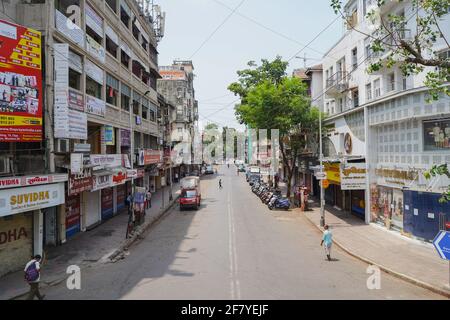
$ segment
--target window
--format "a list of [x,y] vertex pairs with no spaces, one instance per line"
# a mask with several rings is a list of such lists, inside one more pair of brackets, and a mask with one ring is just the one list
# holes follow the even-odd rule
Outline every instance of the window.
[[148,50],[148,44],[147,40],[143,37],[142,36],[142,40],[141,44],[142,48],[146,51]]
[[128,69],[130,64],[130,58],[127,54],[122,48],[121,50],[121,61],[122,65]]
[[407,90],[407,78],[408,77],[404,76],[402,78],[402,88],[403,90]]
[[138,77],[140,80],[142,76],[142,72],[144,68],[141,63],[136,60],[133,60],[132,63],[132,73],[137,77]]
[[70,68],[69,69],[69,87],[77,90],[81,90],[81,74],[78,72]]
[[351,15],[347,16],[347,30],[349,30],[355,27],[358,23],[358,12],[356,7],[352,12]]
[[372,87],[371,83],[367,84],[366,85],[366,98],[368,101],[372,100]]
[[88,76],[86,76],[86,94],[95,97],[99,99],[102,99],[102,85],[97,82]]
[[156,115],[154,109],[150,108],[149,111],[150,118],[149,116],[150,121],[155,122],[156,120]]
[[357,69],[358,65],[357,50],[356,46],[352,51],[352,66],[353,70]]
[[450,119],[446,119],[447,120],[426,121],[423,123],[424,131],[424,151],[436,151],[445,150],[450,151]]
[[106,0],[107,5],[116,13],[117,13],[117,0]]
[[141,115],[140,110],[141,97],[138,93],[134,92],[133,93],[133,114],[140,116]]
[[378,79],[374,81],[374,97],[376,98],[381,96],[380,79]]
[[327,101],[325,111],[326,113],[330,113],[330,103],[328,102]]
[[156,49],[155,49],[153,45],[150,44],[149,47],[149,55],[152,62],[156,65],[158,65],[158,53]]
[[394,91],[395,89],[395,73],[392,73],[388,75],[388,91]]
[[[88,39],[88,41],[93,40],[100,46],[102,46],[102,37],[101,37],[92,29],[87,25],[86,26],[86,32],[87,36],[90,36],[86,39]],[[91,39],[89,39],[90,37]]]
[[148,99],[144,98],[142,100],[142,118],[148,120],[148,113],[149,103]]
[[123,83],[121,83],[121,108],[124,110],[129,111],[130,109],[130,103],[131,91],[130,87],[129,87]]
[[106,37],[106,51],[110,54],[115,58],[117,59],[118,47],[119,46],[107,36]]
[[129,27],[131,16],[131,11],[129,7],[123,2],[121,0],[120,13],[120,18],[122,22],[126,27],[126,28],[130,28]]
[[[70,10],[68,10],[69,7],[74,5],[78,7],[80,7],[80,0],[56,0],[55,3],[55,8],[62,13],[67,17],[70,15]],[[75,22],[73,19],[72,22]]]
[[[132,33],[134,38],[139,42],[140,42],[140,31],[134,22],[133,21],[132,28]],[[135,16],[135,22],[137,18]]]
[[355,108],[359,106],[359,91],[357,89],[352,92],[353,107]]
[[106,102],[111,105],[118,106],[119,81],[118,80],[107,73],[106,76]]

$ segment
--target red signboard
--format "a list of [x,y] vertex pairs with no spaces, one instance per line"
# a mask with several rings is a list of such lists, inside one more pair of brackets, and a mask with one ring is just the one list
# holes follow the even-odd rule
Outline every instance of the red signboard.
[[80,231],[80,217],[81,213],[80,208],[80,195],[73,195],[75,196],[70,196],[66,198],[66,202],[65,206],[66,210],[66,236],[70,236],[79,231]]
[[0,20],[0,142],[30,142],[42,140],[42,115],[43,105],[42,94],[41,49],[41,33],[32,29]]
[[163,156],[163,152],[158,150],[145,149],[141,149],[139,153],[139,165],[145,165],[161,163],[162,161]]
[[69,195],[79,194],[80,193],[84,191],[88,191],[92,189],[93,187],[93,178],[92,176],[84,177],[78,177],[75,175],[71,175],[70,179],[69,180]]

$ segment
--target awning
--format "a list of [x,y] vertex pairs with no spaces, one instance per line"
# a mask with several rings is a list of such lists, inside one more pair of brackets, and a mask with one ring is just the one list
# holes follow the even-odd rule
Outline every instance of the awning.
[[150,68],[150,73],[154,75],[156,78],[161,79],[162,79],[162,77],[158,71],[159,70],[153,69],[155,68]]

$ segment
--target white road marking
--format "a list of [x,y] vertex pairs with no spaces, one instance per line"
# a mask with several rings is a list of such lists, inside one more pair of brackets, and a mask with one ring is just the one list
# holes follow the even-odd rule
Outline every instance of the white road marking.
[[[234,221],[232,206],[231,192],[231,188],[227,188],[227,205],[228,209],[229,231],[229,248],[230,270],[231,294],[231,299],[241,299],[240,290],[240,284],[237,278],[237,273],[238,267],[237,258],[236,241]],[[228,186],[232,185],[231,184],[231,177],[229,177],[228,182]]]

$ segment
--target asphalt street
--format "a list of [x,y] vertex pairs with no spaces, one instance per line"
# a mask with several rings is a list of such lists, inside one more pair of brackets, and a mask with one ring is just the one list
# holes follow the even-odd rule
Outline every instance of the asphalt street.
[[[202,205],[199,211],[179,211],[177,206],[163,219],[146,233],[145,238],[132,246],[124,259],[117,262],[94,266],[81,271],[81,290],[68,290],[65,283],[44,290],[47,299],[252,299],[442,299],[442,297],[381,272],[381,290],[368,290],[367,285],[367,265],[334,247],[332,253],[333,261],[327,261],[323,249],[320,245],[321,233],[297,212],[271,211],[253,194],[242,172],[238,177],[234,166],[222,166],[217,175],[202,177]],[[223,181],[223,189],[218,188],[218,179]]]

